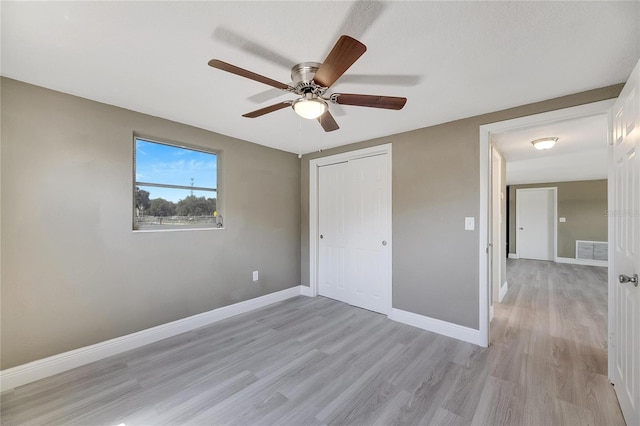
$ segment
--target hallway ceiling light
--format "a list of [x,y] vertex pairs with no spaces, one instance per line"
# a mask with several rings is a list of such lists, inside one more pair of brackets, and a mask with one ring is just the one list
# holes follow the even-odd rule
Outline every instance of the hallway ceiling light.
[[536,149],[539,150],[547,150],[553,148],[558,140],[558,138],[556,137],[552,137],[550,138],[545,138],[537,139],[531,142]]

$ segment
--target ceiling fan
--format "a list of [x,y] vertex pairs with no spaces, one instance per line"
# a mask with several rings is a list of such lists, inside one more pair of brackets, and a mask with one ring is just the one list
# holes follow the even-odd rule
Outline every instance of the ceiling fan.
[[306,119],[317,119],[326,132],[340,129],[328,108],[328,102],[336,104],[399,110],[403,108],[407,100],[403,97],[395,97],[359,94],[334,93],[327,97],[326,92],[366,50],[366,46],[357,40],[342,34],[323,63],[309,62],[304,62],[294,65],[291,70],[292,85],[286,84],[216,59],[209,61],[209,66],[231,73],[298,95],[297,99],[284,101],[244,114],[243,117],[254,118],[291,106],[297,114]]

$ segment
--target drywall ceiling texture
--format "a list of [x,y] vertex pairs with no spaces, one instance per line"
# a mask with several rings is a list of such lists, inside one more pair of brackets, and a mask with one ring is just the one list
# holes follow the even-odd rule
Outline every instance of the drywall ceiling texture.
[[[1,289],[2,369],[106,340],[298,285],[300,258],[300,182],[299,159],[295,155],[180,124],[2,78],[2,164],[2,285]],[[133,200],[133,133],[219,151],[221,196],[226,229],[184,231],[132,232]],[[253,270],[259,270],[260,281],[252,282]]]
[[[640,56],[640,2],[254,2],[109,2],[1,2],[1,75],[296,153],[305,153],[402,132],[623,82]],[[293,97],[287,93],[272,99],[271,87],[206,66],[210,59],[217,58],[288,84],[291,65],[306,61],[322,62],[340,34],[345,33],[362,41],[369,49],[331,89],[337,92],[400,96],[409,98],[402,112],[334,105],[330,108],[341,128],[326,134],[315,120],[302,120],[289,108],[254,119],[242,118],[243,114]]]

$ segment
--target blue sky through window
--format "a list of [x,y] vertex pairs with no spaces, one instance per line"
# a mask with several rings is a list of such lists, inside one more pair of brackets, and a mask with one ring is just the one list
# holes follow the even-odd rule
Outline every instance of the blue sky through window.
[[[136,139],[136,182],[156,183],[172,185],[191,186],[193,177],[193,187],[217,188],[217,156],[213,154]],[[191,190],[153,187],[140,185],[142,189],[150,192],[150,199],[161,198],[174,202],[178,201],[191,194]],[[203,196],[207,198],[216,198],[216,192],[193,190],[194,195],[198,197]]]

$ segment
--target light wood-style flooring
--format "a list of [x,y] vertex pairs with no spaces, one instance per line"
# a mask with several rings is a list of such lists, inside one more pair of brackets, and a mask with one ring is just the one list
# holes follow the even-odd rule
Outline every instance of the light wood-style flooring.
[[607,374],[606,337],[606,269],[522,260],[508,262],[509,291],[501,305],[497,305],[492,326],[492,345],[486,349],[388,320],[384,316],[321,297],[293,299],[14,389],[1,395],[2,425],[40,424],[55,425],[180,425],[184,424],[275,425],[418,425],[625,425]]

